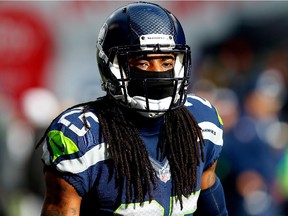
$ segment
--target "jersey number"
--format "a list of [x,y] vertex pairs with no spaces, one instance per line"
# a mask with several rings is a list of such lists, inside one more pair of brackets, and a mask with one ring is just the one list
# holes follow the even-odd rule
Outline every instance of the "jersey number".
[[[98,119],[96,115],[91,112],[82,113],[82,109],[80,107],[79,109],[75,109],[65,114],[59,119],[58,123],[60,123],[66,126],[67,127],[77,135],[80,136],[84,136],[87,132],[87,130],[85,126],[84,125],[83,118],[84,114],[87,120],[88,125],[90,126],[89,119],[89,117],[93,119],[96,122],[98,122]],[[83,122],[83,127],[81,128],[79,128],[68,120],[67,117],[68,116],[73,114],[75,113],[81,113],[78,117],[79,120]]]

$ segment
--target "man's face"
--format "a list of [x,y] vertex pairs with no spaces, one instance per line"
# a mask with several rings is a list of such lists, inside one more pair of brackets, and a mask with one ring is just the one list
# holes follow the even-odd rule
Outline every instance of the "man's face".
[[149,54],[145,55],[142,55],[134,58],[130,58],[128,63],[131,68],[136,68],[144,71],[151,72],[164,72],[173,69],[175,64],[175,56],[172,54]]

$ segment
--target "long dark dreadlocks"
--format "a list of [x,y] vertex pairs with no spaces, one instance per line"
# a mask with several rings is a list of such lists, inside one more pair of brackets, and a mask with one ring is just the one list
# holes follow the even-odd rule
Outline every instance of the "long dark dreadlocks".
[[[93,109],[97,115],[100,125],[100,135],[99,139],[104,138],[105,143],[109,145],[108,150],[114,165],[119,189],[121,188],[125,179],[126,185],[126,197],[128,203],[132,198],[143,203],[146,192],[152,201],[151,184],[156,188],[155,173],[148,156],[148,153],[143,142],[140,137],[139,132],[133,121],[129,116],[126,110],[114,100],[107,96],[98,100],[79,105],[84,107],[83,112]],[[161,128],[159,140],[159,144],[163,157],[167,157],[169,161],[171,174],[173,182],[173,189],[179,200],[181,207],[183,206],[182,199],[182,195],[187,197],[192,193],[196,191],[197,181],[197,167],[202,159],[204,161],[204,154],[203,149],[204,143],[201,130],[196,121],[187,109],[183,106],[182,108],[167,112],[164,117],[164,122]],[[49,128],[48,128],[38,145],[44,140]],[[83,114],[85,126],[89,127]],[[132,197],[132,191],[134,191],[134,197]]]

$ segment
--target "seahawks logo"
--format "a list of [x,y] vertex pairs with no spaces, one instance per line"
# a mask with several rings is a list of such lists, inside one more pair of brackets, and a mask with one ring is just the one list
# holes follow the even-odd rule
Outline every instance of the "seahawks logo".
[[104,23],[100,30],[98,35],[97,48],[99,50],[99,54],[98,54],[100,58],[104,60],[104,62],[108,63],[108,58],[104,51],[103,50],[102,46],[106,37],[106,36],[108,29],[108,25],[105,23]]
[[98,46],[99,44],[102,48],[102,46],[106,37],[107,31],[108,31],[108,27],[107,23],[104,23],[101,28],[98,35]]

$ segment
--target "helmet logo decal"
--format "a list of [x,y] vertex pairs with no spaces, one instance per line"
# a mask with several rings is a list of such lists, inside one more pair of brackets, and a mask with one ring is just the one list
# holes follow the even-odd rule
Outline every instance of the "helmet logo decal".
[[107,23],[104,23],[101,28],[98,35],[98,43],[101,47],[103,44],[108,30],[108,26]]
[[160,50],[173,50],[171,49],[175,48],[175,43],[174,39],[172,35],[158,34],[148,34],[146,35],[141,35],[140,38],[140,46],[142,50],[153,50],[155,47],[155,45],[158,45]]
[[108,31],[108,27],[107,23],[104,23],[101,28],[98,35],[97,46],[97,47],[99,51],[99,57],[105,61],[106,63],[108,62],[108,58],[104,52],[102,46],[106,37],[106,35]]

